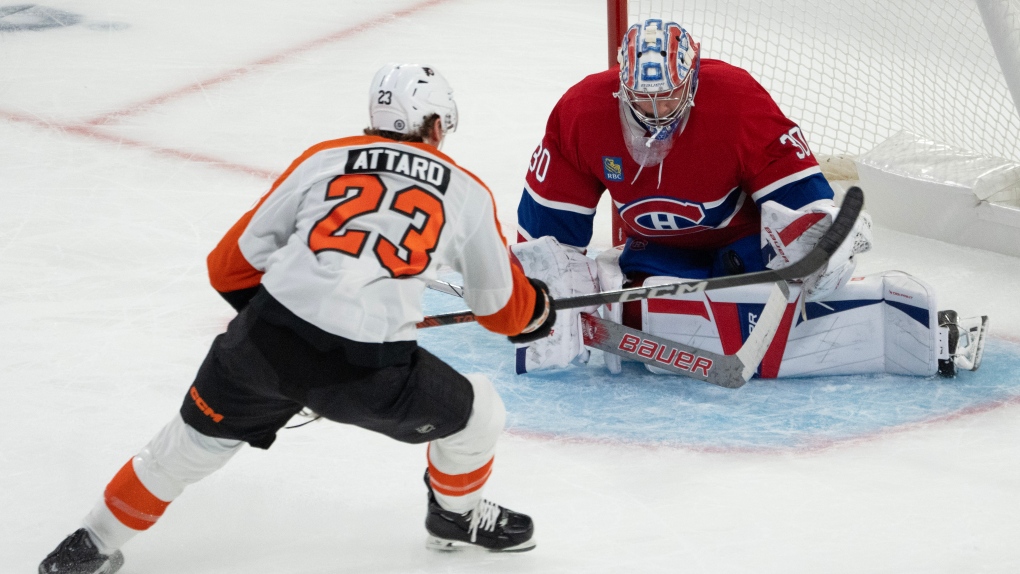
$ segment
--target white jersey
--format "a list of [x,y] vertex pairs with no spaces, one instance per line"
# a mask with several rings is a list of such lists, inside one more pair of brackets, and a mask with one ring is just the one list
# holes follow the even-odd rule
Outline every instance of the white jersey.
[[421,298],[426,279],[435,278],[440,265],[448,265],[463,275],[466,302],[488,329],[515,335],[529,323],[534,303],[534,290],[513,287],[528,284],[521,271],[510,264],[506,243],[499,228],[492,195],[484,184],[432,146],[366,136],[327,141],[311,148],[291,165],[257,206],[238,222],[209,257],[212,284],[222,292],[263,284],[270,294],[298,317],[330,333],[361,342],[376,343],[416,340],[416,323],[422,319]]

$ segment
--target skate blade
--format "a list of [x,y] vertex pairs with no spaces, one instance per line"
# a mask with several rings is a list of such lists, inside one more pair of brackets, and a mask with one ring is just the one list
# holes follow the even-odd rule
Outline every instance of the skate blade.
[[961,339],[966,338],[967,344],[962,351],[953,356],[952,361],[958,370],[976,371],[979,367],[982,359],[989,322],[987,316],[980,316],[960,320],[959,324]]
[[525,552],[531,550],[536,546],[536,542],[532,539],[515,546],[501,549],[490,549],[479,545],[461,541],[451,540],[429,535],[426,540],[426,548],[433,551],[451,553],[455,552],[474,551],[493,552],[497,553],[510,552]]
[[122,551],[118,550],[111,554],[99,569],[94,572],[94,574],[114,574],[120,570],[124,563],[124,559]]
[[972,366],[970,370],[975,371],[979,368],[983,355],[985,343],[985,338],[987,334],[989,321],[988,316],[981,316],[980,325],[976,328],[976,332],[972,335],[976,341],[975,350],[972,361]]

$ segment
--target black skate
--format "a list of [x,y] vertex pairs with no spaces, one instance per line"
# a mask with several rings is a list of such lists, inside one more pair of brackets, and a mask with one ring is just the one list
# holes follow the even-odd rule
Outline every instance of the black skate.
[[960,319],[957,312],[950,310],[938,312],[939,328],[947,330],[939,335],[944,338],[945,357],[938,360],[938,370],[940,375],[944,377],[955,377],[959,369],[972,370],[977,370],[981,362],[988,325],[988,316],[983,316]]
[[428,488],[428,510],[425,525],[429,535],[426,545],[429,549],[443,551],[454,551],[472,545],[480,547],[492,552],[521,552],[533,549],[536,545],[533,539],[533,523],[529,516],[502,507],[488,500],[481,500],[474,509],[462,514],[445,510],[438,504],[430,485],[428,472],[425,473],[425,482]]
[[80,528],[63,540],[42,562],[39,567],[39,574],[112,574],[120,569],[124,561],[122,553],[118,550],[109,555],[100,553],[85,528]]

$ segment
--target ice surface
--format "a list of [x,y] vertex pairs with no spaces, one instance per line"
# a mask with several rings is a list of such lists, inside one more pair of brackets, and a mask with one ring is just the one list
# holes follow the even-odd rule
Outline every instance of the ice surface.
[[[80,15],[74,24],[27,31],[0,28],[0,416],[0,572],[29,572],[87,512],[115,471],[173,415],[212,338],[223,329],[233,312],[207,285],[203,257],[300,151],[321,140],[357,133],[366,125],[366,86],[374,70],[387,61],[415,60],[438,67],[455,87],[462,124],[443,149],[493,188],[505,233],[512,234],[524,170],[553,104],[565,88],[605,65],[605,4],[591,0],[284,2],[279,1],[138,3],[121,0],[46,3],[46,9]],[[424,549],[424,447],[402,445],[360,429],[320,422],[283,432],[271,452],[245,449],[227,467],[187,490],[156,526],[126,545],[124,573],[531,572],[946,572],[1014,572],[1020,561],[1020,404],[1020,307],[1016,303],[1020,260],[878,229],[875,249],[861,259],[860,272],[903,269],[935,285],[944,308],[992,316],[992,337],[982,369],[952,381],[879,376],[751,382],[738,392],[650,374],[630,365],[621,377],[606,376],[596,353],[589,367],[557,375],[514,376],[510,343],[469,324],[426,332],[422,342],[464,370],[484,370],[497,382],[509,410],[509,425],[488,490],[489,497],[536,518],[538,548],[520,556],[431,554]],[[430,313],[462,308],[452,296],[428,293]],[[608,212],[603,207],[597,224],[608,230]]]

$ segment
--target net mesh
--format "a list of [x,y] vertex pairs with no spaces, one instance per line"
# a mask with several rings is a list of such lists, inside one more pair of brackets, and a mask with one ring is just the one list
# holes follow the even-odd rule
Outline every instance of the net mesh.
[[[720,59],[748,70],[771,94],[786,114],[800,125],[816,155],[855,156],[868,151],[902,129],[950,146],[1020,162],[1020,117],[975,0],[842,0],[835,2],[805,0],[629,0],[628,23],[662,17],[679,22],[700,42],[704,58]],[[1005,18],[1013,48],[1020,51],[1020,0],[995,0],[1000,16]]]

